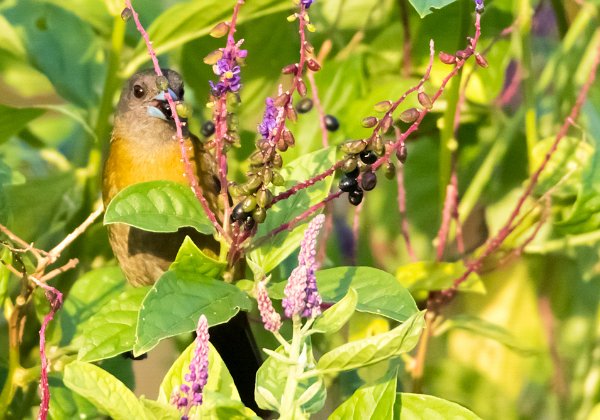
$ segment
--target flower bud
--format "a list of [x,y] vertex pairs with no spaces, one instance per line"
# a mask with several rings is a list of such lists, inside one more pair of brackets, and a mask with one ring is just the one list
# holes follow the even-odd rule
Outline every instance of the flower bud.
[[281,155],[277,154],[273,157],[273,166],[277,168],[281,168],[283,165],[283,161]]
[[262,189],[257,192],[256,197],[256,201],[259,206],[263,208],[264,208],[268,207],[271,203],[273,199],[273,195],[270,190],[266,189]]
[[287,118],[293,122],[296,122],[297,120],[297,115],[293,107],[291,106],[287,106],[285,112]]
[[455,64],[456,62],[456,56],[444,52],[440,52],[439,55],[440,61],[445,64]]
[[267,213],[265,209],[261,207],[257,207],[252,213],[252,217],[256,223],[262,223],[265,221]]
[[285,141],[287,145],[291,147],[295,145],[295,139],[292,133],[288,129],[284,129],[283,134],[282,132],[282,137]]
[[309,23],[306,25],[306,29],[310,32],[314,33],[316,31],[316,27],[311,23]]
[[256,208],[257,204],[257,198],[256,198],[252,196],[247,196],[242,202],[242,210],[247,213],[250,212]]
[[488,63],[486,59],[481,55],[479,53],[475,53],[475,57],[477,64],[483,68],[487,68],[488,67]]
[[296,64],[290,64],[284,67],[283,66],[282,73],[285,74],[295,74],[297,73],[298,65]]
[[262,183],[262,179],[255,175],[251,177],[250,177],[248,181],[244,184],[242,185],[242,189],[245,193],[249,194],[255,192]]
[[255,151],[250,155],[249,160],[252,165],[260,165],[264,163],[264,156],[262,152],[263,151]]
[[382,101],[374,105],[374,108],[376,112],[385,112],[389,111],[392,105],[392,102],[388,100],[384,101]]
[[386,133],[390,128],[393,122],[391,115],[386,115],[382,121],[381,122],[381,131],[382,133]]
[[213,65],[217,63],[222,57],[223,56],[223,52],[219,50],[214,50],[206,56],[204,57],[203,62],[208,65]]
[[307,66],[311,71],[316,72],[320,70],[321,68],[320,64],[315,60],[311,58],[307,62]]
[[396,169],[395,165],[391,162],[387,162],[384,167],[384,174],[386,178],[391,180],[392,179],[395,177],[396,173]]
[[132,18],[133,14],[132,10],[131,9],[126,7],[126,8],[123,9],[121,13],[121,17],[123,21],[127,21]]
[[403,164],[406,162],[407,158],[407,149],[405,144],[401,144],[399,148],[396,151],[396,155],[399,161]]
[[346,153],[351,154],[357,154],[361,152],[366,149],[367,143],[367,142],[363,140],[353,140],[355,141],[350,141],[342,144],[341,146],[341,150]]
[[399,117],[400,120],[404,122],[409,124],[414,122],[419,118],[420,114],[420,112],[415,108],[409,108],[401,113]]
[[263,181],[263,185],[267,185],[271,183],[273,178],[273,172],[271,169],[267,168],[264,168],[261,174]]
[[284,152],[288,149],[289,146],[288,145],[283,138],[284,137],[280,137],[277,142],[277,146],[276,146],[279,151]]
[[156,77],[156,84],[157,88],[161,91],[165,91],[168,89],[169,85],[168,78],[163,75]]
[[345,173],[351,172],[357,168],[358,162],[356,158],[352,157],[345,160],[342,166],[342,171]]
[[430,98],[425,92],[422,91],[418,93],[418,100],[421,105],[427,109],[432,109],[433,105],[433,104]]
[[297,88],[298,92],[302,97],[306,96],[307,92],[307,88],[305,83],[304,82],[301,78],[298,78],[297,81]]
[[179,117],[186,119],[190,117],[192,114],[192,108],[188,103],[184,102],[180,102],[176,104],[176,111]]
[[287,103],[289,99],[289,94],[285,93],[283,93],[277,97],[274,101],[274,105],[277,107],[281,107],[287,104]]
[[272,181],[273,185],[278,186],[283,186],[285,183],[285,181],[282,175],[277,171],[273,171],[273,179]]
[[366,128],[371,128],[378,124],[378,120],[379,122],[378,118],[371,116],[369,117],[367,117],[362,120],[362,126]]
[[213,27],[210,32],[210,35],[215,38],[220,38],[226,35],[229,31],[229,24],[226,22],[220,22],[220,23]]

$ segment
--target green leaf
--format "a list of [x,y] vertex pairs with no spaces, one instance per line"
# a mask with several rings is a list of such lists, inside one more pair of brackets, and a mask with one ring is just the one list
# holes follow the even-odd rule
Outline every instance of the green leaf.
[[330,420],[338,420],[354,419],[358,420],[367,419],[393,419],[394,409],[394,405],[396,398],[397,374],[399,369],[395,368],[390,371],[387,375],[375,384],[366,385],[360,388],[348,399],[341,404],[328,418]]
[[210,326],[226,322],[234,316],[240,309],[247,311],[251,309],[251,302],[246,294],[233,285],[192,272],[169,270],[162,275],[149,292],[144,300],[139,314],[134,353],[138,355],[151,350],[161,339],[186,332],[195,331],[196,323],[202,313],[207,317]]
[[[227,2],[205,3],[207,2],[186,1],[171,7],[154,20],[148,28],[148,33],[156,51],[159,55],[178,47],[185,43],[200,37],[208,35],[210,31],[217,23],[230,19],[233,8],[233,3]],[[243,23],[255,18],[291,8],[291,6],[276,0],[260,0],[251,2],[244,6],[243,11],[239,16],[238,23]],[[131,75],[145,62],[149,60],[145,44],[141,39],[136,48],[133,56],[129,61],[124,71],[125,75]],[[172,24],[177,21],[177,25]]]
[[503,327],[480,318],[468,315],[457,315],[445,321],[441,328],[445,330],[450,328],[461,329],[493,340],[518,353],[525,355],[531,355],[539,352],[539,350],[521,344],[517,338],[509,331]]
[[458,0],[408,0],[412,5],[420,16],[422,18],[433,12],[432,8],[433,9],[440,9]]
[[[357,311],[371,313],[384,316],[400,322],[404,321],[418,311],[415,301],[409,292],[398,283],[394,276],[384,271],[369,267],[337,267],[331,269],[316,271],[318,289],[324,302],[339,302],[347,293],[350,288],[355,289],[358,294]],[[281,282],[272,286],[269,290],[269,294],[276,299],[282,299],[285,286],[285,282]]]
[[201,251],[189,237],[186,237],[179,250],[175,260],[170,266],[170,270],[192,274],[197,274],[213,278],[222,276],[227,264],[218,261],[208,256]]
[[46,111],[34,108],[15,108],[3,105],[0,104],[0,144],[6,141],[14,135],[19,133],[29,122],[42,115]]
[[51,373],[48,379],[51,398],[51,403],[49,409],[49,415],[51,419],[63,419],[84,418],[96,418],[100,417],[100,413],[89,401],[65,386],[61,377],[55,373]]
[[[454,281],[458,278],[465,272],[466,268],[462,261],[452,262],[443,262],[421,261],[403,265],[398,268],[396,272],[396,277],[401,284],[412,292],[425,291],[432,291],[443,290],[452,287]],[[459,287],[460,291],[479,293],[484,294],[486,289],[478,274],[472,273]]]
[[142,419],[146,418],[144,408],[132,392],[122,383],[113,376],[102,369],[92,364],[78,361],[74,361],[65,367],[64,376],[64,382],[66,386],[88,400],[95,406],[116,420]]
[[[308,188],[304,189],[284,200],[279,201],[269,209],[265,223],[259,225],[256,238],[260,238],[301,214],[313,205],[320,202],[328,195],[333,181],[333,176],[328,178]],[[300,245],[308,219],[305,222],[295,227],[291,232],[286,230],[278,234],[266,243],[250,253],[250,257],[268,273],[276,267]],[[286,181],[285,188],[277,188],[276,193],[284,191],[298,183],[309,179],[315,175],[324,171],[333,165],[335,157],[335,148],[332,147],[304,155],[285,166],[281,172]]]
[[89,318],[95,315],[99,312],[108,304],[119,296],[125,289],[127,284],[121,271],[118,267],[105,267],[98,269],[89,271],[77,280],[70,291],[59,314],[62,332],[61,345],[67,345],[77,335],[79,335],[85,331],[81,328]]
[[189,187],[173,181],[150,181],[129,186],[117,194],[109,204],[105,213],[104,224],[123,223],[148,231],[157,232],[174,232],[183,227],[192,227],[204,234],[212,234],[214,229],[197,199]]
[[111,357],[132,349],[135,341],[135,334],[138,315],[142,301],[148,292],[148,286],[138,288],[129,288],[123,292],[116,298],[107,303],[79,327],[82,332],[78,359],[84,361],[94,361]]
[[4,301],[7,295],[9,286],[9,282],[11,275],[11,271],[8,269],[7,264],[12,264],[13,260],[12,253],[7,247],[3,247],[0,251],[0,305],[4,306]]
[[17,1],[17,6],[7,13],[8,18],[23,31],[27,52],[34,65],[50,80],[60,95],[69,101],[85,108],[95,106],[98,102],[100,90],[100,81],[104,80],[105,62],[100,58],[103,54],[102,46],[100,38],[96,36],[92,28],[77,16],[61,7],[49,3],[30,0]]
[[160,420],[174,420],[180,418],[181,414],[174,406],[169,404],[147,399],[142,396],[139,400],[145,412],[147,419]]
[[[256,378],[255,399],[259,407],[269,410],[279,411],[279,407],[287,380],[289,373],[289,365],[271,356],[269,356],[258,370]],[[324,406],[326,395],[326,388],[322,377],[318,376],[314,376],[300,381],[299,382],[295,392],[295,400],[304,399],[308,399],[300,406],[305,413],[314,413],[320,410]],[[301,358],[308,358],[307,365],[314,365],[314,359],[312,347],[309,341],[302,350]],[[285,355],[285,351],[281,345],[276,350],[277,354]],[[303,399],[302,396],[310,389],[309,393]]]
[[348,322],[355,310],[358,300],[358,295],[355,289],[350,288],[345,297],[324,312],[317,320],[311,329],[324,334],[331,334],[338,331]]
[[316,367],[323,372],[337,372],[366,366],[394,357],[398,356],[411,350],[415,347],[417,343],[424,325],[424,312],[418,312],[399,326],[388,332],[345,344],[334,349],[323,355],[319,360]]
[[[209,342],[208,364],[209,370],[207,383],[203,390],[213,391],[232,400],[240,401],[239,395],[232,378],[226,366],[215,348]],[[194,354],[196,344],[194,341],[185,349],[173,364],[163,379],[160,386],[159,391],[158,401],[164,403],[168,403],[172,393],[176,389],[185,382],[184,377],[189,371],[189,366]]]
[[423,419],[434,420],[445,420],[449,419],[456,420],[480,420],[480,418],[469,410],[455,403],[443,399],[428,395],[405,393],[398,393],[396,399],[396,404],[394,408],[394,418],[398,420],[419,420]]

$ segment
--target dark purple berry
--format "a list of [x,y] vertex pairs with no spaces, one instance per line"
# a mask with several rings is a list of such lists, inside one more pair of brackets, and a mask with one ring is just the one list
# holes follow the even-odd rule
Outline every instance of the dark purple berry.
[[325,115],[324,119],[327,130],[333,132],[338,130],[340,125],[339,122],[336,117],[333,116],[328,114],[329,115]]
[[371,164],[375,163],[378,157],[377,156],[373,151],[364,151],[360,153],[360,159],[366,164]]
[[204,137],[208,137],[214,134],[215,130],[215,126],[213,122],[211,121],[207,121],[202,124],[201,129],[201,133]]
[[370,191],[374,189],[377,183],[377,177],[375,173],[371,172],[365,172],[362,176],[361,183],[362,189],[366,191]]
[[346,176],[340,180],[339,185],[340,190],[344,191],[345,192],[349,192],[356,189],[358,187],[358,183],[356,178],[353,178]]
[[360,188],[359,188],[349,192],[348,196],[348,200],[351,204],[356,206],[360,204],[362,201],[364,193],[363,192]]
[[357,165],[352,171],[348,172],[345,173],[346,177],[353,178],[357,178],[360,172],[360,170]]
[[246,231],[250,231],[254,227],[256,223],[254,219],[251,215],[252,214],[248,214],[245,221],[243,226]]
[[244,201],[243,200],[235,206],[232,211],[231,217],[233,221],[241,222],[245,221],[248,216],[248,214],[244,211],[243,207],[243,203]]
[[301,114],[303,114],[309,112],[313,107],[313,101],[309,98],[303,98],[297,103],[295,107],[297,112]]

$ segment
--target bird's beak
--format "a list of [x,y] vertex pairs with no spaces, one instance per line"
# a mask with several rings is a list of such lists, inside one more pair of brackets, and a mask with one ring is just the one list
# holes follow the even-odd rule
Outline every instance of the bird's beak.
[[[147,114],[152,117],[158,118],[167,121],[172,119],[172,112],[166,98],[165,92],[161,91],[159,94],[154,97],[150,103],[147,108]],[[179,99],[175,92],[169,88],[168,91],[173,101],[178,101]]]

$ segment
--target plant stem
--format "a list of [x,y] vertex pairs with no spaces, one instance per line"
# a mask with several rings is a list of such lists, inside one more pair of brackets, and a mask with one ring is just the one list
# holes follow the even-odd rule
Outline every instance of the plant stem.
[[300,363],[300,354],[303,343],[303,336],[301,332],[301,323],[299,315],[295,315],[293,318],[293,333],[291,346],[289,350],[289,359],[297,362],[289,366],[287,379],[281,401],[280,412],[281,415],[280,419],[294,419],[297,409],[295,406],[295,396],[298,383],[298,376],[304,371],[304,365]]

